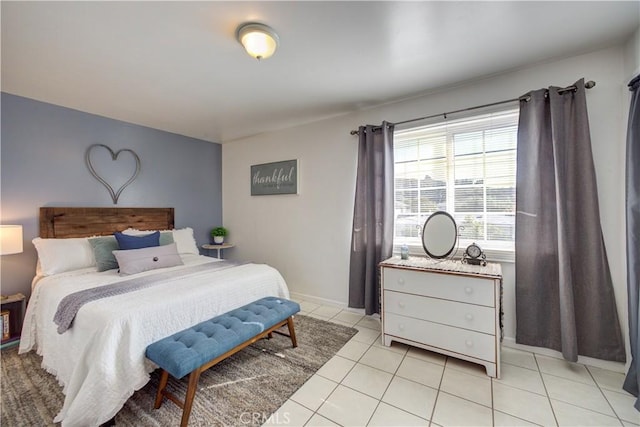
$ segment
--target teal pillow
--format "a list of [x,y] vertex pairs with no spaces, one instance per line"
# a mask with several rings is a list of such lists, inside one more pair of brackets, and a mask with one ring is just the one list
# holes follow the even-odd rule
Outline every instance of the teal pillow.
[[114,236],[106,236],[102,237],[97,237],[88,239],[93,251],[96,262],[97,270],[100,272],[118,268],[118,264],[116,259],[112,252],[112,251],[120,249],[118,243]]
[[173,234],[170,230],[169,232],[160,232],[159,245],[162,246],[174,243]]

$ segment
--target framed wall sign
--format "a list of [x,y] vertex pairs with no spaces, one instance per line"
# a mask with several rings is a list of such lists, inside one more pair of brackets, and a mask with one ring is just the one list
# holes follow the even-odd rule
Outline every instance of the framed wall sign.
[[251,196],[268,195],[291,194],[298,194],[298,161],[295,159],[284,161],[254,165],[251,166]]

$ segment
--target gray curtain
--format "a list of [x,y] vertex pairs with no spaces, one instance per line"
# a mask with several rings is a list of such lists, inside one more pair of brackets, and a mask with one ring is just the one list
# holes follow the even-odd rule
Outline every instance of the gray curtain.
[[560,92],[557,87],[532,91],[528,101],[521,101],[518,134],[516,202],[516,314],[517,320],[516,343],[549,348],[561,351],[565,360],[576,361],[579,355],[614,361],[625,361],[625,350],[616,308],[611,277],[600,224],[598,200],[587,113],[584,80],[575,83],[577,90]]
[[[640,380],[640,333],[639,322],[640,300],[640,92],[640,76],[636,76],[629,84],[632,95],[629,115],[627,135],[626,168],[626,213],[627,241],[627,276],[630,347],[632,359],[623,387],[628,392],[639,398]],[[634,407],[640,411],[640,399],[636,399]]]
[[384,121],[381,126],[360,126],[359,134],[358,162],[350,260],[349,295],[349,306],[355,308],[364,308],[367,315],[380,312],[380,274],[378,264],[392,255],[393,245],[394,186],[393,133],[393,126]]

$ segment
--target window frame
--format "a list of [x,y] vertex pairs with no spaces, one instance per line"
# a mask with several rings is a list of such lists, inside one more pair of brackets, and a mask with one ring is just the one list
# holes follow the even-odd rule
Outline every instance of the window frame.
[[[397,152],[398,133],[401,141],[414,132],[419,135],[426,128],[432,127],[431,136],[435,135],[441,126],[444,130],[444,151],[446,158],[445,206],[444,210],[456,217],[462,213],[455,213],[455,189],[461,189],[460,184],[456,184],[454,161],[455,157],[453,140],[456,128],[464,130],[471,123],[478,120],[491,122],[493,117],[503,120],[507,126],[488,126],[482,129],[483,133],[491,129],[497,129],[515,126],[515,145],[503,151],[513,158],[513,187],[515,192],[516,159],[517,147],[518,105],[502,105],[487,109],[477,110],[461,115],[457,115],[455,119],[450,120],[444,115],[437,120],[426,123],[407,125],[396,128],[394,132],[394,157]],[[488,259],[493,261],[510,262],[515,262],[515,236],[511,241],[459,239],[452,256],[456,258],[460,258],[469,244],[476,242],[484,251]],[[397,181],[400,177],[394,171],[394,226],[393,243],[394,253],[398,253],[403,242],[397,240],[396,231],[398,212],[396,208],[398,187],[396,188]],[[481,186],[471,183],[467,188],[483,188],[483,211],[479,214],[485,216],[492,212],[487,211],[487,176],[483,171],[483,182]],[[417,256],[425,256],[419,233],[414,241],[406,242],[409,247],[409,254]],[[480,155],[482,159],[486,159],[487,153],[496,153],[500,150],[491,150],[487,152],[485,145],[480,153],[470,153],[469,156]],[[416,191],[418,200],[425,188],[419,185],[415,188],[403,188],[402,192]],[[419,206],[416,213],[411,212],[407,215],[417,215],[422,227],[429,214],[423,217]],[[515,195],[514,193],[513,210],[508,214],[514,216],[514,234],[515,232]],[[421,159],[428,161],[437,159],[435,157]],[[487,223],[486,218],[483,222],[486,231]],[[457,219],[457,226],[461,225]],[[396,159],[394,165],[398,164]]]

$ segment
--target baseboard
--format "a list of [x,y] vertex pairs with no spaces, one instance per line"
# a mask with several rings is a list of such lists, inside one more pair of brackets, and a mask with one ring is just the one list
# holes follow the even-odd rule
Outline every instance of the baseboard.
[[[546,356],[564,360],[562,353],[551,349],[529,346],[516,343],[514,338],[508,337],[504,337],[502,345],[507,347],[525,351],[527,351]],[[626,373],[625,363],[608,361],[599,359],[582,356],[578,356],[578,363],[584,364],[598,368],[610,370],[615,372]]]
[[290,291],[291,299],[298,301],[305,301],[320,305],[324,305],[337,307],[350,312],[361,314],[365,314],[365,309],[358,309],[349,307],[343,302],[338,301],[300,293]]

